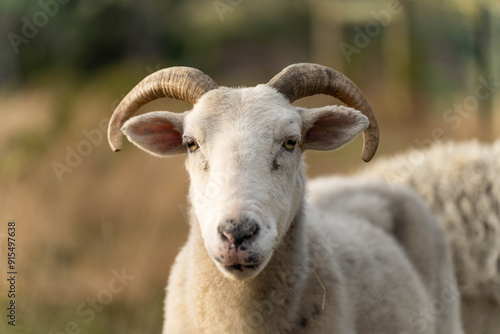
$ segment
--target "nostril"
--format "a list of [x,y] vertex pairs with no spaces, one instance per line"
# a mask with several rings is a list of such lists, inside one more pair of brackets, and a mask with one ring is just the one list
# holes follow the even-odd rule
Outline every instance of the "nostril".
[[254,223],[250,226],[249,227],[248,232],[246,237],[249,238],[253,237],[258,232],[259,228],[257,224],[255,223]]
[[235,240],[231,233],[227,232],[223,232],[222,231],[221,236],[223,240],[224,241],[228,241],[232,244],[235,244]]
[[224,242],[228,242],[236,246],[242,245],[240,244],[251,239],[258,233],[259,229],[259,225],[254,221],[245,221],[239,224],[235,224],[233,219],[225,221],[227,222],[231,221],[231,223],[222,225],[218,228],[221,238]]

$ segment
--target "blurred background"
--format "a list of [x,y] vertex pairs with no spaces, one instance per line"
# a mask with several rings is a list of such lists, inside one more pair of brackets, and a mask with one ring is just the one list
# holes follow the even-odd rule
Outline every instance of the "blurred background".
[[[121,153],[111,153],[105,134],[108,119],[123,96],[144,77],[161,68],[178,65],[197,67],[223,86],[249,86],[266,82],[288,64],[299,62],[316,62],[341,70],[361,88],[374,108],[381,128],[381,143],[377,158],[413,147],[426,147],[439,140],[494,139],[500,135],[500,3],[495,0],[388,0],[359,1],[297,0],[169,0],[153,2],[134,0],[5,0],[0,3],[0,249],[0,309],[7,307],[7,222],[16,221],[17,327],[7,326],[5,312],[1,312],[0,333],[157,333],[161,332],[164,289],[171,264],[187,237],[186,206],[187,177],[181,156],[164,160],[148,156],[127,143]],[[360,160],[361,143],[359,139],[336,153],[307,152],[308,175],[312,177],[328,173],[352,173],[364,166]],[[191,106],[177,101],[162,99],[140,109],[182,111]],[[314,97],[298,101],[297,105],[318,106],[335,102],[332,98]]]

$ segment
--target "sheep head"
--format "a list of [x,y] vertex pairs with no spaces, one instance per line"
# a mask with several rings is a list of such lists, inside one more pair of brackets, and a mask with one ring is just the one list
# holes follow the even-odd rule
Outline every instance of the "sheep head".
[[[197,70],[185,68],[166,68],[172,78],[181,77],[178,83],[165,83],[165,72],[154,73],[133,89],[117,108],[110,122],[109,137],[111,146],[115,151],[121,148],[121,132],[138,147],[156,156],[165,157],[181,153],[186,153],[186,167],[191,179],[189,195],[194,219],[200,228],[207,252],[222,273],[232,279],[242,280],[254,277],[265,267],[273,255],[273,251],[282,240],[302,204],[304,187],[301,169],[302,163],[301,153],[306,149],[331,150],[339,148],[365,130],[364,160],[369,160],[375,152],[378,141],[378,128],[371,108],[359,89],[342,74],[322,66],[310,64],[297,64],[287,68],[266,84],[248,88],[235,88],[219,87],[209,78]],[[154,112],[130,118],[139,107],[155,98],[164,96],[174,97],[194,104],[193,110],[182,113]],[[299,98],[320,93],[333,95],[348,105],[308,109],[295,107],[290,103]],[[180,84],[183,88],[167,89],[163,87],[176,87]],[[173,74],[177,69],[181,74]]]

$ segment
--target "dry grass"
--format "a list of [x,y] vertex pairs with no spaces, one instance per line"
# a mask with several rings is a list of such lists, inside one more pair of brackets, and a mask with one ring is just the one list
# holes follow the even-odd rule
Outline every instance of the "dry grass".
[[[187,224],[179,208],[185,202],[186,184],[182,158],[163,160],[146,157],[130,147],[120,154],[112,154],[103,138],[71,173],[62,174],[62,183],[58,179],[51,165],[55,160],[65,165],[66,145],[75,149],[82,140],[87,140],[80,131],[96,129],[102,117],[109,117],[111,96],[91,99],[87,96],[75,97],[71,112],[77,115],[56,137],[49,134],[51,110],[57,103],[55,94],[34,92],[29,95],[45,97],[35,110],[31,99],[22,99],[17,96],[2,104],[2,114],[7,122],[20,123],[11,133],[2,133],[2,176],[0,183],[1,258],[6,259],[6,243],[7,221],[15,220],[17,225],[18,314],[16,332],[27,333],[64,333],[67,322],[74,321],[87,333],[131,333],[158,332],[161,327],[163,290],[170,266],[186,235]],[[113,295],[113,300],[88,323],[89,315],[77,315],[77,307],[89,298],[95,298],[101,289],[106,289],[113,276],[112,270],[122,271],[136,277],[119,293]],[[41,137],[41,142],[51,138],[51,142],[32,150],[22,137],[33,133]],[[15,110],[23,110],[25,123],[19,122]],[[1,291],[6,291],[6,281],[2,280]],[[4,302],[5,293],[0,296]]]

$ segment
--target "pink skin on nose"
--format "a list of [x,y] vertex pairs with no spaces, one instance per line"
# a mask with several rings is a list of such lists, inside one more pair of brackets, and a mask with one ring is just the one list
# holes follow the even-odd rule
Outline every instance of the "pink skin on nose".
[[243,269],[253,269],[260,263],[261,257],[255,253],[252,249],[251,245],[251,241],[245,240],[240,244],[236,244],[233,237],[224,233],[224,235],[227,239],[227,241],[220,245],[218,254],[214,257],[216,261],[229,268],[238,270],[243,271]]
[[248,219],[243,219],[237,220],[230,218],[218,227],[218,231],[220,240],[218,251],[213,258],[230,272],[237,271],[241,273],[250,272],[258,267],[263,258],[260,254],[255,251],[254,243],[259,239],[259,226],[256,222]]
[[237,264],[244,265],[253,265],[257,263],[257,258],[252,251],[247,251],[247,247],[244,245],[236,246],[231,243],[225,243],[219,250],[219,256],[215,259],[222,264],[226,266],[237,265]]

